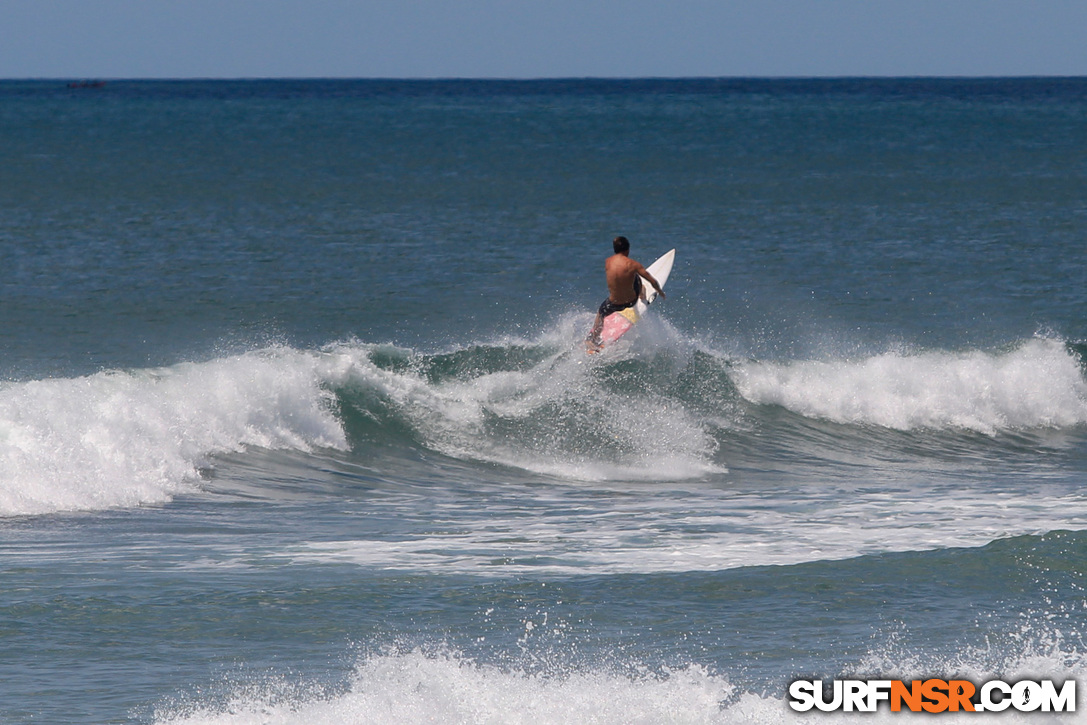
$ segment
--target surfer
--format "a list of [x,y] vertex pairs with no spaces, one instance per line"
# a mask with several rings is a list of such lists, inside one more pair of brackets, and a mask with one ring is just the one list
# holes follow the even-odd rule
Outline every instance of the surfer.
[[601,346],[600,335],[605,318],[611,314],[634,306],[642,295],[642,278],[647,279],[662,299],[666,296],[657,280],[639,263],[629,258],[629,240],[623,236],[617,236],[613,241],[614,254],[605,261],[605,273],[610,296],[600,306],[592,329],[586,341],[595,347]]

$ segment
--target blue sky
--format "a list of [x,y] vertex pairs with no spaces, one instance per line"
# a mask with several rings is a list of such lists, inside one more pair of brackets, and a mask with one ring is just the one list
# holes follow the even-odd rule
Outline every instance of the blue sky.
[[242,78],[265,77],[471,78],[732,76],[1087,75],[1087,2],[1081,0],[237,0],[0,0],[0,78]]

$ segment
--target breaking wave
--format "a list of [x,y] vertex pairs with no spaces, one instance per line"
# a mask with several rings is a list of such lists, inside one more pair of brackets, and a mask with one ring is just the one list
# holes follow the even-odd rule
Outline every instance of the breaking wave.
[[989,434],[1004,430],[1072,426],[1087,422],[1087,387],[1078,358],[1060,340],[1032,339],[1006,352],[973,351],[958,353],[936,351],[910,355],[892,352],[857,360],[804,361],[781,363],[749,363],[736,366],[732,376],[740,393],[751,402],[764,405],[778,405],[803,416],[824,419],[843,424],[873,425],[899,430],[959,428]]
[[[992,434],[1002,431],[1077,426],[1087,422],[1087,388],[1077,355],[1060,341],[1034,338],[1006,351],[887,353],[862,359],[774,362],[736,360],[708,350],[663,327],[662,339],[586,357],[576,342],[576,325],[568,324],[531,341],[504,341],[434,353],[348,340],[315,351],[273,347],[214,360],[146,370],[106,371],[87,377],[0,383],[0,516],[155,504],[199,488],[202,467],[214,465],[215,455],[254,447],[303,451],[332,449],[359,456],[388,447],[430,451],[460,460],[578,481],[677,481],[726,473],[728,447],[753,428],[788,424],[759,411],[778,405],[805,419],[899,430],[953,429]],[[849,448],[848,431],[841,431],[839,445]]]

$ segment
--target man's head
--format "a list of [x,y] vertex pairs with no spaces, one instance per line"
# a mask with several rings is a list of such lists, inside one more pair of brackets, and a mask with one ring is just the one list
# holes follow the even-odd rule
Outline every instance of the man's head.
[[628,254],[630,246],[628,239],[623,236],[617,236],[613,241],[613,249],[616,254]]

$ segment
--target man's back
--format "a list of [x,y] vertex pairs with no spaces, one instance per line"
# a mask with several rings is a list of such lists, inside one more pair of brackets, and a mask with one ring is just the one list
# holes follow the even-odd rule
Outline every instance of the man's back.
[[623,254],[615,254],[606,259],[605,263],[606,279],[609,291],[609,297],[612,302],[619,304],[625,304],[636,300],[638,295],[635,285],[635,277],[644,270],[642,265]]
[[606,317],[612,314],[634,306],[640,295],[641,286],[639,276],[644,277],[663,299],[664,293],[656,279],[639,263],[629,258],[629,242],[625,237],[619,236],[613,242],[614,254],[605,261],[606,280],[609,290],[609,297],[600,305],[592,328],[586,342],[591,353],[601,348],[600,334]]

